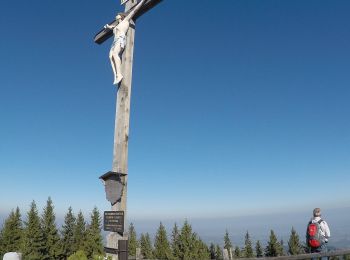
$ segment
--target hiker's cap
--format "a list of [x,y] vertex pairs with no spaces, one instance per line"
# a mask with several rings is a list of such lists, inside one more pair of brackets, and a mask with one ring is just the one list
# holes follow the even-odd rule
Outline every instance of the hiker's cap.
[[315,208],[313,211],[313,215],[314,217],[318,217],[321,216],[321,209],[319,208]]

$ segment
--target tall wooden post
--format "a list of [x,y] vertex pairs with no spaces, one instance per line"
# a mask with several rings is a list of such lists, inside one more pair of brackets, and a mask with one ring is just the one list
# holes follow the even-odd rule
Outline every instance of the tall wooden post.
[[[135,23],[132,21],[127,34],[127,43],[123,53],[122,62],[122,73],[124,78],[122,80],[117,93],[115,126],[113,160],[112,171],[121,174],[121,178],[123,185],[123,190],[121,200],[111,207],[111,211],[124,211],[124,227],[127,228],[127,193],[128,171],[128,145],[129,129],[130,107],[132,76],[133,55],[134,47],[135,27]],[[118,240],[128,240],[128,234],[125,230],[123,236],[115,232],[111,232],[107,237],[107,247],[118,248]],[[125,12],[131,9],[138,2],[134,0],[130,0],[125,7]],[[118,259],[117,255],[111,255],[113,260]]]
[[[123,79],[120,83],[117,94],[115,127],[113,157],[112,171],[107,173],[100,177],[105,183],[107,199],[112,203],[111,212],[124,213],[124,229],[127,229],[127,195],[128,173],[128,147],[129,129],[130,107],[131,90],[133,57],[135,30],[135,22],[131,21],[126,37],[126,45],[123,53],[121,70],[122,70]],[[107,235],[107,246],[105,250],[113,260],[118,260],[118,252],[122,260],[127,259],[128,254],[127,249],[127,243],[123,243],[128,239],[128,234],[125,230],[122,234],[120,230],[114,230]],[[140,10],[135,14],[134,19],[135,20],[161,2],[163,0],[146,0]],[[108,30],[102,29],[96,34],[94,40],[96,44],[101,44],[113,35],[112,30]],[[136,0],[122,0],[122,4],[126,2],[125,7],[125,13],[127,13],[139,2]],[[119,201],[114,199],[119,196],[113,191],[120,191],[120,185],[116,183],[116,178],[120,178],[122,185],[121,196]],[[111,24],[116,25],[115,19]],[[118,248],[120,244],[123,249]],[[112,230],[105,228],[105,230]],[[118,187],[113,185],[119,185]]]

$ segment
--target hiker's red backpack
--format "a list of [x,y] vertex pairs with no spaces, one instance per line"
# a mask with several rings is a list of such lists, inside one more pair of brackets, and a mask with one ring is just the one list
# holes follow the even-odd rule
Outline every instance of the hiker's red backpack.
[[314,223],[311,220],[309,223],[307,227],[307,243],[310,247],[315,248],[317,248],[321,246],[324,240],[324,238],[322,234],[321,233],[321,229],[320,225],[323,221],[321,218],[318,222]]

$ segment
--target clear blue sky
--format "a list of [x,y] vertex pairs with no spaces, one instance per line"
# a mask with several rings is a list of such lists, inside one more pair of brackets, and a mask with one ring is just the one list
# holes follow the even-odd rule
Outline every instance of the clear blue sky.
[[[350,0],[264,0],[224,0],[220,1],[198,0],[165,0],[161,4],[141,18],[137,24],[132,91],[129,154],[128,210],[130,218],[146,218],[226,216],[309,209],[316,207],[335,207],[350,206],[349,186],[350,176],[350,17]],[[93,43],[93,36],[122,9],[117,0],[89,1],[21,1],[5,0],[0,2],[0,54],[0,119],[0,212],[7,212],[18,205],[25,210],[33,199],[42,208],[48,196],[52,197],[58,215],[64,215],[69,206],[88,213],[95,205],[102,211],[110,208],[98,177],[111,169],[112,159],[116,89],[112,84],[112,72],[108,58],[111,40],[100,46]]]

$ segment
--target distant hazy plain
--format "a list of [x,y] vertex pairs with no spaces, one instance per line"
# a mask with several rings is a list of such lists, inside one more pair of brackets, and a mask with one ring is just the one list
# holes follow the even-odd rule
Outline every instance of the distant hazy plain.
[[[207,244],[212,243],[223,245],[223,237],[227,229],[234,246],[243,246],[245,233],[248,231],[251,237],[253,244],[259,239],[265,247],[270,234],[270,229],[274,231],[280,241],[282,238],[286,247],[292,227],[294,227],[298,233],[302,242],[305,242],[305,233],[307,222],[310,221],[312,209],[309,211],[302,211],[287,213],[276,213],[256,215],[219,218],[187,218],[193,229]],[[323,217],[329,225],[331,230],[331,238],[328,246],[335,248],[350,248],[350,207],[343,207],[345,208],[323,209]],[[155,215],[152,219],[128,219],[134,224],[138,237],[143,233],[148,232],[153,239],[161,221],[166,228],[169,239],[175,222],[181,228],[185,219],[175,219],[170,216],[166,219],[159,219]],[[0,223],[2,223],[9,213],[0,211]],[[57,225],[61,226],[63,222],[63,217],[57,217]],[[24,217],[27,214],[22,212]],[[85,219],[88,220],[88,215]]]
[[[305,242],[305,236],[306,226],[311,217],[312,209],[309,211],[305,211],[276,214],[278,213],[250,216],[243,216],[219,218],[202,218],[188,219],[194,231],[207,243],[223,244],[223,238],[226,229],[228,230],[231,240],[234,245],[243,246],[245,233],[249,230],[254,246],[258,239],[265,245],[270,235],[270,230],[274,230],[279,240],[282,238],[286,247],[293,226],[298,233],[302,242]],[[329,209],[323,209],[323,216],[329,225],[331,230],[331,238],[329,242],[329,246],[339,248],[350,248],[350,207],[345,208]],[[149,220],[135,219],[131,221],[134,223],[138,235],[142,233],[149,232],[152,237],[159,226],[160,220]],[[169,237],[175,222],[181,227],[184,221],[183,219],[172,219],[161,220],[166,227]]]

